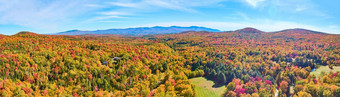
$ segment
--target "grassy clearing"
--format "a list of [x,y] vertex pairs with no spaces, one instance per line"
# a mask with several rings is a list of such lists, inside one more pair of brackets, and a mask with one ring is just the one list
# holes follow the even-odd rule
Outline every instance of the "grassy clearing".
[[203,77],[197,77],[199,78],[194,78],[190,79],[191,83],[193,83],[195,86],[196,97],[221,97],[222,93],[224,92],[225,86],[215,88],[214,86],[213,88],[214,82],[212,81],[210,81],[206,79]]
[[309,74],[313,74],[318,77],[319,75],[320,77],[321,72],[325,72],[327,74],[332,71],[333,72],[335,72],[340,71],[340,66],[334,66],[333,69],[331,69],[327,66],[321,66],[314,71]]

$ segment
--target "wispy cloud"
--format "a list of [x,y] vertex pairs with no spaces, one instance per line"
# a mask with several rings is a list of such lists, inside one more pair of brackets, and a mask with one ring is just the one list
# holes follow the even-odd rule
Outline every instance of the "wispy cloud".
[[328,27],[332,29],[338,29],[340,27],[336,25],[329,25]]
[[88,7],[97,8],[103,8],[106,7],[101,5],[95,4],[85,4],[84,6]]
[[120,22],[118,21],[107,21],[103,20],[105,21],[98,21],[101,22],[111,23]]
[[131,13],[124,12],[118,11],[107,11],[105,12],[99,12],[99,14],[112,16],[125,15],[131,15]]
[[[250,6],[254,9],[262,11],[267,11],[270,15],[274,14],[278,14],[275,12],[286,13],[292,15],[297,14],[295,15],[299,15],[303,14],[306,15],[315,16],[326,19],[331,17],[331,16],[327,14],[324,10],[322,10],[319,8],[320,6],[311,0],[243,0],[239,1],[242,2],[245,4]],[[326,0],[325,2],[327,2]]]
[[158,12],[164,10],[172,10],[185,12],[194,13],[199,13],[199,11],[195,9],[195,7],[210,6],[212,6],[217,5],[226,0],[176,0],[140,0],[136,1],[132,0],[133,1],[125,0],[127,1],[122,1],[118,0],[120,1],[112,1],[106,2],[102,4],[92,4],[95,5],[102,5],[102,7],[110,8],[112,10],[105,10],[101,12],[100,11],[98,16],[94,17],[96,19],[90,19],[91,21],[96,20],[101,21],[104,19],[110,19],[108,18],[102,18],[105,17],[110,16],[127,17],[141,13],[153,13]]
[[194,7],[211,6],[215,6],[227,0],[139,0],[137,1],[121,1],[109,2],[109,4],[113,6],[129,8],[142,9],[167,9],[181,11],[192,12],[196,12],[198,11],[194,9]]
[[302,5],[298,5],[295,9],[295,11],[300,12],[305,10],[309,8],[307,7]]
[[246,14],[242,12],[236,12],[235,15],[242,17],[243,20],[250,20],[250,19],[247,14]]
[[265,1],[267,0],[246,0],[244,1],[253,7],[255,8],[259,5],[257,4]]
[[124,7],[137,8],[141,8],[141,3],[133,3],[127,2],[129,3],[117,2],[111,2],[108,4],[115,6]]
[[77,24],[80,25],[90,23],[97,22],[110,21],[114,21],[110,19],[116,19],[127,18],[125,17],[114,15],[110,15],[108,16],[99,16],[88,19]]
[[150,5],[155,7],[159,7],[168,9],[177,10],[191,12],[197,12],[197,11],[193,9],[182,5],[181,3],[185,3],[186,2],[181,2],[178,0],[177,2],[176,0],[172,1],[168,2],[170,1],[155,0],[147,0],[146,3]]
[[[182,11],[189,12],[198,12],[194,9],[190,7],[197,6],[204,6],[201,4],[196,4],[194,5],[189,3],[194,3],[189,1],[193,1],[191,0],[141,0],[139,1],[135,1],[131,2],[125,1],[109,2],[110,5],[118,7],[127,9],[128,8],[136,10],[148,10],[153,9],[151,10],[160,9],[166,9]],[[202,0],[198,0],[200,1]]]
[[59,26],[64,24],[70,21],[75,16],[76,16],[85,11],[87,11],[84,5],[85,2],[81,0],[70,0],[72,1],[66,0],[49,1],[31,0],[15,0],[7,1],[1,0],[0,5],[0,24],[11,24],[34,28],[45,29],[53,30],[58,28]]

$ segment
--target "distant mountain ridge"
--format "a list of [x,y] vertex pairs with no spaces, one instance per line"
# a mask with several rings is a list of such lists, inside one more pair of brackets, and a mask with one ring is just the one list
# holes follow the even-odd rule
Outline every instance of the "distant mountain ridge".
[[[181,27],[177,26],[165,27],[156,26],[154,27],[142,27],[136,28],[116,29],[101,30],[91,31],[71,30],[68,31],[51,34],[48,35],[111,35],[121,35],[126,36],[124,35],[137,36],[141,35],[160,34],[169,34],[184,33],[188,33],[205,32],[209,33],[210,32],[215,32],[232,33],[236,33],[244,35],[252,35],[271,34],[321,34],[325,35],[330,33],[327,33],[316,31],[305,29],[300,28],[290,29],[284,29],[286,30],[268,32],[262,31],[255,28],[247,27],[245,28],[232,31],[222,31],[215,29],[203,27],[194,26],[188,27]],[[35,35],[40,35],[33,32],[23,31],[13,35],[28,35],[26,34]],[[0,34],[0,37],[5,37],[8,35],[4,35]],[[338,35],[340,34],[336,34],[334,35]]]
[[154,27],[141,27],[135,28],[117,29],[112,29],[102,30],[90,31],[72,30],[64,32],[61,32],[53,34],[51,35],[78,35],[95,34],[110,34],[125,35],[129,35],[136,36],[141,35],[158,34],[165,34],[178,33],[186,31],[199,31],[216,32],[220,32],[220,30],[210,28],[194,26],[186,27],[175,26],[167,27],[156,26]]
[[316,31],[309,30],[300,28],[296,28],[294,29],[288,29],[280,31],[274,32],[275,33],[288,33],[286,34],[293,33],[308,34],[313,34],[311,33],[318,34],[329,34],[327,33]]
[[254,28],[248,27],[234,31],[232,32],[243,33],[263,33],[265,32]]
[[267,32],[256,29],[256,28],[247,27],[245,28],[233,31],[225,31],[227,32],[231,32],[243,34],[255,34],[270,33],[274,34],[277,33],[292,34],[296,33],[303,34],[329,34],[327,33],[316,31],[305,29],[300,28],[288,29],[283,30],[279,31]]

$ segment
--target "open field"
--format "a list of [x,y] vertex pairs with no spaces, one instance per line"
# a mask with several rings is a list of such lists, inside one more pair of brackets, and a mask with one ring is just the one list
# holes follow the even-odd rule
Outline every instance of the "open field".
[[340,71],[340,66],[334,66],[333,69],[331,69],[327,66],[321,66],[314,71],[309,74],[313,74],[318,77],[318,75],[319,77],[322,71],[323,71],[327,74],[332,71],[333,72],[335,72]]
[[189,80],[195,85],[196,96],[199,97],[220,97],[223,92],[225,88],[225,86],[222,86],[217,88],[213,87],[214,83],[213,81],[210,81],[206,79],[203,77],[199,77],[197,78],[193,78]]

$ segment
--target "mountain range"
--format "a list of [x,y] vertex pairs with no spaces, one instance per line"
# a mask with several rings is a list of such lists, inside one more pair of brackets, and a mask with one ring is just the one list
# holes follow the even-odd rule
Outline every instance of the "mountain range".
[[176,26],[166,27],[156,26],[154,27],[141,27],[135,28],[117,29],[97,30],[93,31],[89,31],[73,30],[68,31],[64,32],[61,32],[53,34],[51,35],[79,35],[96,34],[109,34],[126,35],[136,36],[141,35],[158,34],[167,34],[178,33],[186,31],[199,31],[216,32],[220,32],[220,30],[210,28],[194,26],[186,27],[182,27]]
[[[117,29],[97,30],[93,31],[89,31],[73,30],[62,32],[51,34],[52,35],[105,35],[109,34],[122,35],[137,36],[141,35],[160,34],[171,34],[187,32],[197,32],[201,31],[212,32],[225,32],[227,33],[234,32],[242,34],[255,34],[268,33],[254,28],[249,27],[233,31],[222,31],[215,29],[204,27],[193,26],[187,27],[174,26],[168,27],[154,26],[156,27],[141,27],[135,28]],[[295,33],[306,34],[312,34],[310,33],[319,34],[326,34],[326,33],[315,31],[305,29],[297,28],[295,29],[288,29],[279,31],[269,32],[272,33],[280,33],[291,34]]]
[[299,28],[291,29],[287,29],[279,31],[269,32],[265,32],[254,28],[248,27],[246,28],[245,28],[233,31],[226,31],[229,32],[244,33],[250,33],[254,34],[259,33],[274,33],[272,34],[279,33],[292,34],[296,33],[303,34],[327,34],[327,33],[315,31],[306,29]]

